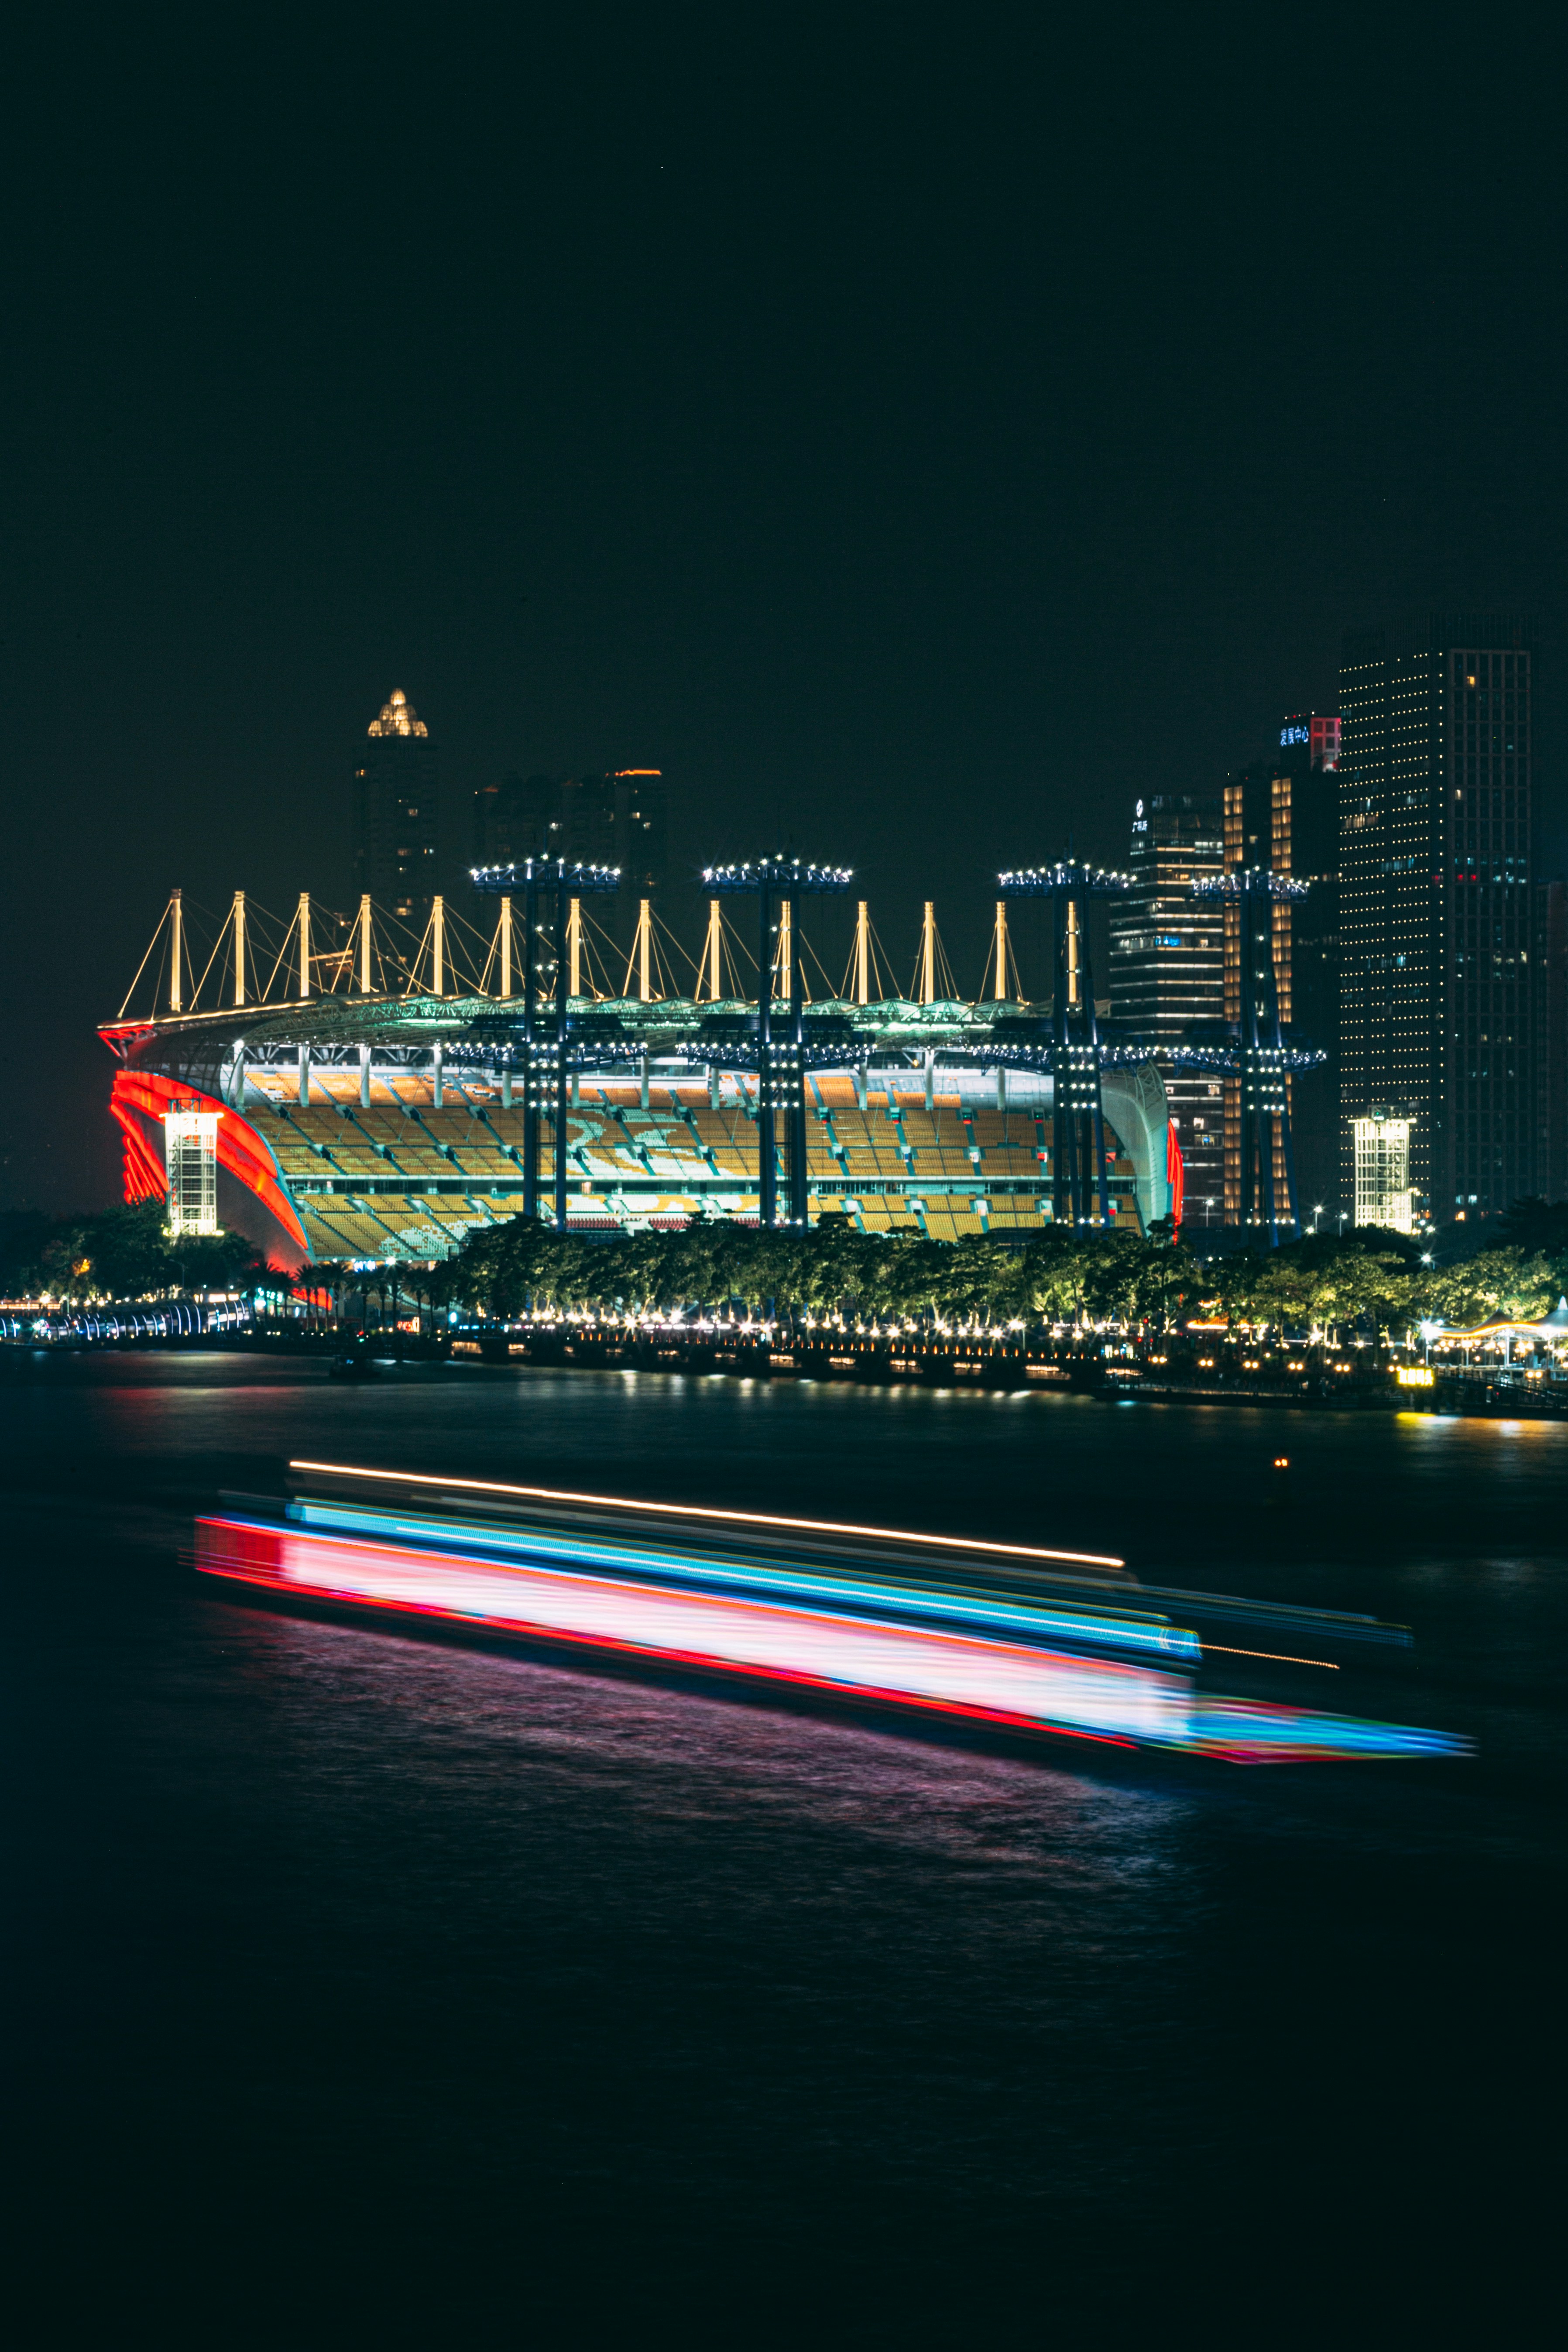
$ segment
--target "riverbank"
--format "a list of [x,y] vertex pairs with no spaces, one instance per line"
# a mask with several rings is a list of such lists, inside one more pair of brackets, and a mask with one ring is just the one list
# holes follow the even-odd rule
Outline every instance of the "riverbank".
[[446,1326],[426,1332],[345,1326],[312,1319],[239,1324],[215,1312],[208,1327],[188,1307],[153,1316],[106,1313],[6,1336],[7,1349],[135,1349],[164,1347],[301,1355],[372,1378],[379,1363],[429,1361],[500,1370],[530,1366],[768,1381],[1069,1392],[1111,1402],[1262,1405],[1290,1411],[1392,1411],[1529,1419],[1568,1419],[1568,1380],[1522,1365],[1460,1365],[1361,1343],[1345,1348],[1271,1348],[1218,1333],[1132,1340],[1101,1337],[1030,1341],[1016,1335],[875,1334],[742,1324],[627,1326],[562,1320]]

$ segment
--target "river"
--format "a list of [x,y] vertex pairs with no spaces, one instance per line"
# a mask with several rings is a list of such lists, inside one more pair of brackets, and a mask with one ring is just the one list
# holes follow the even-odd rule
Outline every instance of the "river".
[[[49,2341],[130,2326],[274,2343],[402,2331],[455,2338],[942,2341],[1063,2327],[1352,2340],[1473,2326],[1496,2342],[1544,2273],[1557,2209],[1568,1618],[1568,1426],[626,1375],[409,1366],[362,1385],[242,1354],[22,1355],[0,1362],[6,1519],[6,2032],[19,2252],[57,2305]],[[201,1588],[178,1556],[195,1509],[222,1486],[256,1487],[292,1454],[816,1513],[1117,1553],[1146,1580],[1370,1612],[1414,1628],[1415,1650],[1366,1666],[1355,1706],[1471,1738],[1464,1762],[1263,1769],[986,1748],[876,1723],[269,1612]]]

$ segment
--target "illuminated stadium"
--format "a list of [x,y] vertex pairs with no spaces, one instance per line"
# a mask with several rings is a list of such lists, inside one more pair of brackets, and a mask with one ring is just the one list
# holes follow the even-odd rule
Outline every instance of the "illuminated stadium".
[[[122,1132],[126,1199],[167,1198],[175,1227],[242,1232],[278,1264],[437,1260],[478,1229],[530,1212],[584,1235],[717,1220],[800,1227],[841,1213],[861,1230],[1023,1236],[1059,1219],[1138,1232],[1180,1210],[1181,1172],[1161,1080],[1146,1051],[1104,1041],[1097,1029],[1081,898],[1115,880],[1073,867],[1002,880],[1055,898],[1058,991],[1047,1004],[1021,1000],[998,903],[994,995],[972,1003],[947,996],[929,907],[914,996],[879,995],[864,904],[844,993],[806,996],[799,901],[850,877],[781,860],[710,872],[709,929],[690,993],[674,993],[645,906],[622,993],[597,985],[584,900],[613,877],[542,859],[474,877],[497,920],[478,935],[437,899],[418,945],[363,899],[352,925],[323,917],[304,897],[286,925],[272,925],[239,894],[212,940],[200,941],[178,892],[172,898],[125,1008],[100,1032],[117,1061],[110,1108]],[[767,992],[742,993],[731,898],[753,895]]]

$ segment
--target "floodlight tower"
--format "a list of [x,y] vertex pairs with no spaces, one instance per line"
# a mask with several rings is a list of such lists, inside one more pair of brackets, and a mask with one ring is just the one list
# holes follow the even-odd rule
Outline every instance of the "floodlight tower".
[[[552,1106],[553,1121],[553,1223],[563,1234],[567,1224],[567,1051],[570,1018],[565,940],[569,902],[582,896],[614,892],[619,888],[620,869],[547,857],[528,857],[511,864],[471,869],[471,881],[476,891],[501,896],[521,889],[524,897],[523,995],[519,1041],[523,1074],[523,1215],[537,1217],[539,1187],[538,1119],[547,1101]],[[536,1011],[539,1002],[537,948],[539,887],[553,884],[555,898],[554,1034],[541,1038],[536,1033]]]
[[[1276,904],[1306,898],[1308,885],[1262,867],[1237,868],[1193,882],[1193,896],[1236,903],[1239,913],[1240,1003],[1235,1042],[1226,1059],[1226,1070],[1239,1082],[1239,1223],[1245,1227],[1267,1225],[1271,1247],[1300,1235],[1289,1117],[1288,1074],[1322,1060],[1320,1054],[1290,1048],[1282,1031],[1275,967],[1273,911]],[[1277,1166],[1282,1179],[1283,1201],[1279,1198]]]
[[704,868],[704,883],[714,895],[756,891],[759,901],[758,1094],[759,1225],[769,1228],[777,1225],[776,1114],[784,1111],[789,1133],[789,1192],[786,1226],[804,1233],[808,1223],[808,1203],[804,1034],[804,978],[798,944],[791,955],[785,1012],[788,1040],[775,1045],[772,1015],[773,958],[771,917],[775,901],[790,908],[792,934],[796,930],[793,908],[798,897],[847,893],[853,878],[852,869],[807,865],[797,859],[777,856],[746,864]]
[[1053,1085],[1052,1209],[1055,1222],[1079,1224],[1112,1222],[1106,1163],[1100,1073],[1102,1055],[1095,1010],[1088,918],[1089,899],[1125,893],[1131,877],[1069,858],[1047,866],[1004,873],[997,877],[1002,897],[1042,897],[1051,900],[1054,979],[1051,1056]]

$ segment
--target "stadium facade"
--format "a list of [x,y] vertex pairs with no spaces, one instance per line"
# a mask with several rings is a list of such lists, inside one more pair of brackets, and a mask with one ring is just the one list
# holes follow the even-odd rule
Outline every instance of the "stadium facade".
[[[251,1238],[274,1263],[434,1261],[524,1209],[527,1166],[558,1169],[554,1105],[563,1103],[565,1182],[537,1196],[544,1213],[563,1204],[567,1230],[588,1234],[760,1216],[757,1002],[570,996],[563,1032],[564,1080],[546,1090],[530,1077],[518,999],[389,985],[368,990],[369,953],[312,958],[305,949],[293,997],[191,1010],[187,1000],[100,1029],[118,1065],[110,1105],[123,1134],[126,1198],[210,1199],[217,1223]],[[918,1230],[936,1238],[1037,1233],[1057,1214],[1049,1008],[1026,1003],[831,1000],[800,1007],[793,1078],[805,1107],[779,1136],[779,1185],[802,1146],[807,1221],[841,1213],[864,1231]],[[1160,1072],[1148,1056],[1107,1055],[1102,1075],[1104,1200],[1113,1228],[1139,1232],[1180,1210],[1181,1160]],[[212,1163],[205,1192],[185,1163],[193,1151]]]

